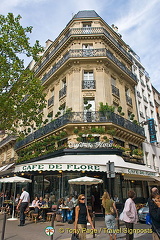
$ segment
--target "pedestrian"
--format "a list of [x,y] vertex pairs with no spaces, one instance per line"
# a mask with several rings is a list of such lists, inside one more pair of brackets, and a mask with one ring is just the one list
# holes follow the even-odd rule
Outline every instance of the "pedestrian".
[[17,226],[24,226],[25,224],[25,213],[24,213],[26,209],[27,208],[30,201],[30,197],[28,192],[27,192],[25,187],[23,188],[22,189],[22,193],[20,197],[20,199],[17,206],[17,210],[18,210],[20,206],[20,224]]
[[75,229],[79,236],[79,240],[86,240],[86,234],[87,224],[87,220],[88,220],[93,230],[94,228],[90,215],[89,216],[89,212],[87,206],[85,204],[85,196],[84,194],[80,194],[78,197],[78,202],[76,207],[75,208],[75,221],[74,225]]
[[155,240],[159,240],[160,238],[160,195],[157,188],[155,188],[155,187],[151,189],[151,194],[148,202],[149,204],[149,212],[151,217],[152,223],[152,239]]
[[128,198],[125,203],[123,211],[123,219],[126,225],[127,231],[126,236],[126,240],[133,240],[134,236],[133,231],[134,224],[135,222],[136,224],[138,219],[136,206],[133,200],[134,199],[136,195],[134,191],[133,190],[129,190],[131,191],[128,191]]
[[74,203],[72,201],[72,197],[71,195],[68,199],[67,197],[66,206],[70,208],[67,210],[67,219],[68,223],[73,223],[73,213]]
[[155,209],[153,208],[158,209],[158,208],[154,203],[153,199],[153,195],[160,193],[159,192],[159,191],[157,187],[152,187],[150,190],[150,196],[148,200],[149,211],[150,209],[152,212],[152,208]]
[[116,219],[118,219],[118,213],[116,208],[115,203],[110,197],[109,193],[106,191],[105,191],[102,197],[102,205],[105,210],[105,223],[109,233],[110,240],[116,240],[115,225],[115,216],[116,214]]

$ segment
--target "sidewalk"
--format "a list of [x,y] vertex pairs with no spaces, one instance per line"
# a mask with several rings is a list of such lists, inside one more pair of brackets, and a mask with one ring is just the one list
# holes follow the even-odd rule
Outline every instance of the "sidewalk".
[[[45,230],[46,226],[51,226],[51,222],[41,222],[35,223],[30,221],[26,221],[26,225],[22,227],[17,226],[19,225],[19,220],[13,221],[8,221],[8,219],[6,223],[5,236],[4,240],[26,240],[30,239],[37,240],[50,240],[51,238],[52,237],[46,235]],[[63,223],[59,222],[55,222],[54,226],[55,230],[53,237],[54,240],[69,240],[71,239],[71,235],[73,231],[73,224]],[[87,239],[104,240],[109,240],[109,236],[106,232],[105,222],[103,217],[99,217],[95,219],[95,228],[97,231],[96,238],[93,238],[93,234],[87,234]],[[147,239],[145,240],[150,240],[152,239],[151,234],[146,234],[142,233],[144,234],[135,234],[135,239],[139,240]],[[145,229],[145,230],[150,228],[151,227],[145,224],[137,224],[135,227],[138,229]],[[118,234],[117,235],[117,239],[122,240],[126,240],[125,235],[124,233],[120,233]],[[3,221],[3,216],[1,213],[0,218],[0,238],[1,236]],[[124,225],[121,221],[120,226],[121,232],[124,227]],[[87,230],[91,231],[90,225]]]

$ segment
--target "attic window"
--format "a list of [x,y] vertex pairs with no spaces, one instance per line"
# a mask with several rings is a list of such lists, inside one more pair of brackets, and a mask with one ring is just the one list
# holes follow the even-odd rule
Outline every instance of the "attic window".
[[91,22],[83,22],[83,28],[87,28],[91,27]]

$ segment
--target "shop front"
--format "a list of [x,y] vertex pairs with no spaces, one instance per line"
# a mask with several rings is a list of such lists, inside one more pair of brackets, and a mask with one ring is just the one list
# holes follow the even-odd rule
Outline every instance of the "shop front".
[[[137,198],[141,198],[148,199],[148,183],[154,183],[157,179],[157,175],[155,171],[143,165],[125,162],[121,155],[112,154],[114,155],[106,154],[82,154],[66,154],[28,163],[16,165],[14,172],[24,176],[29,174],[32,181],[32,189],[31,196],[37,195],[40,196],[44,196],[47,194],[54,197],[56,203],[60,197],[66,197],[70,195],[79,195],[80,193],[84,193],[84,186],[72,185],[68,184],[68,180],[71,179],[83,176],[97,177],[103,179],[103,184],[98,185],[88,186],[87,193],[90,201],[92,195],[94,195],[96,203],[100,205],[100,199],[102,195],[104,190],[109,190],[109,184],[111,184],[111,196],[117,195],[122,203],[127,197],[127,193],[130,188],[134,189],[137,195]],[[107,177],[107,165],[108,161],[114,162],[115,172],[115,177],[111,179],[111,182]]]

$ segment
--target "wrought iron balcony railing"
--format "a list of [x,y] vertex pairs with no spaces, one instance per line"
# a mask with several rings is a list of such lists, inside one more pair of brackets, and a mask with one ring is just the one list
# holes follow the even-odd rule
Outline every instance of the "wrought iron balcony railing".
[[59,99],[65,96],[66,95],[67,87],[68,86],[64,86],[59,92]]
[[44,136],[57,129],[67,124],[72,123],[76,124],[77,123],[94,123],[109,123],[107,122],[113,123],[120,126],[125,129],[127,129],[133,132],[142,136],[145,136],[144,132],[144,128],[140,126],[135,124],[119,115],[112,112],[104,112],[106,113],[100,112],[89,112],[89,114],[84,112],[69,112],[71,113],[67,113],[51,122],[36,131],[28,136],[23,140],[20,141],[16,143],[15,148],[16,149],[17,149],[39,138]]
[[130,97],[126,94],[126,102],[131,105],[132,105],[132,98]]
[[[110,59],[113,62],[122,70],[128,75],[137,83],[137,77],[121,62],[108,50],[104,48],[100,49],[87,49],[89,50],[80,49],[70,50],[56,63],[47,74],[45,74],[41,80],[43,84],[56,70],[57,70],[70,58],[74,58],[91,57],[106,57]],[[89,52],[88,56],[86,55],[87,51]]]
[[82,83],[82,89],[96,89],[96,81],[94,80],[83,80]]
[[124,55],[132,61],[132,56],[116,41],[110,34],[107,30],[102,27],[91,27],[86,29],[82,28],[74,28],[70,29],[66,35],[56,46],[46,57],[46,58],[38,67],[35,71],[35,73],[38,73],[42,67],[46,64],[57,51],[70,36],[75,35],[87,35],[94,34],[94,35],[98,34],[103,34],[113,43],[114,43],[119,50],[123,52]]
[[112,86],[112,94],[116,95],[116,96],[120,97],[119,90],[118,88],[113,85]]
[[48,100],[48,107],[54,104],[54,96],[53,96],[49,99]]

